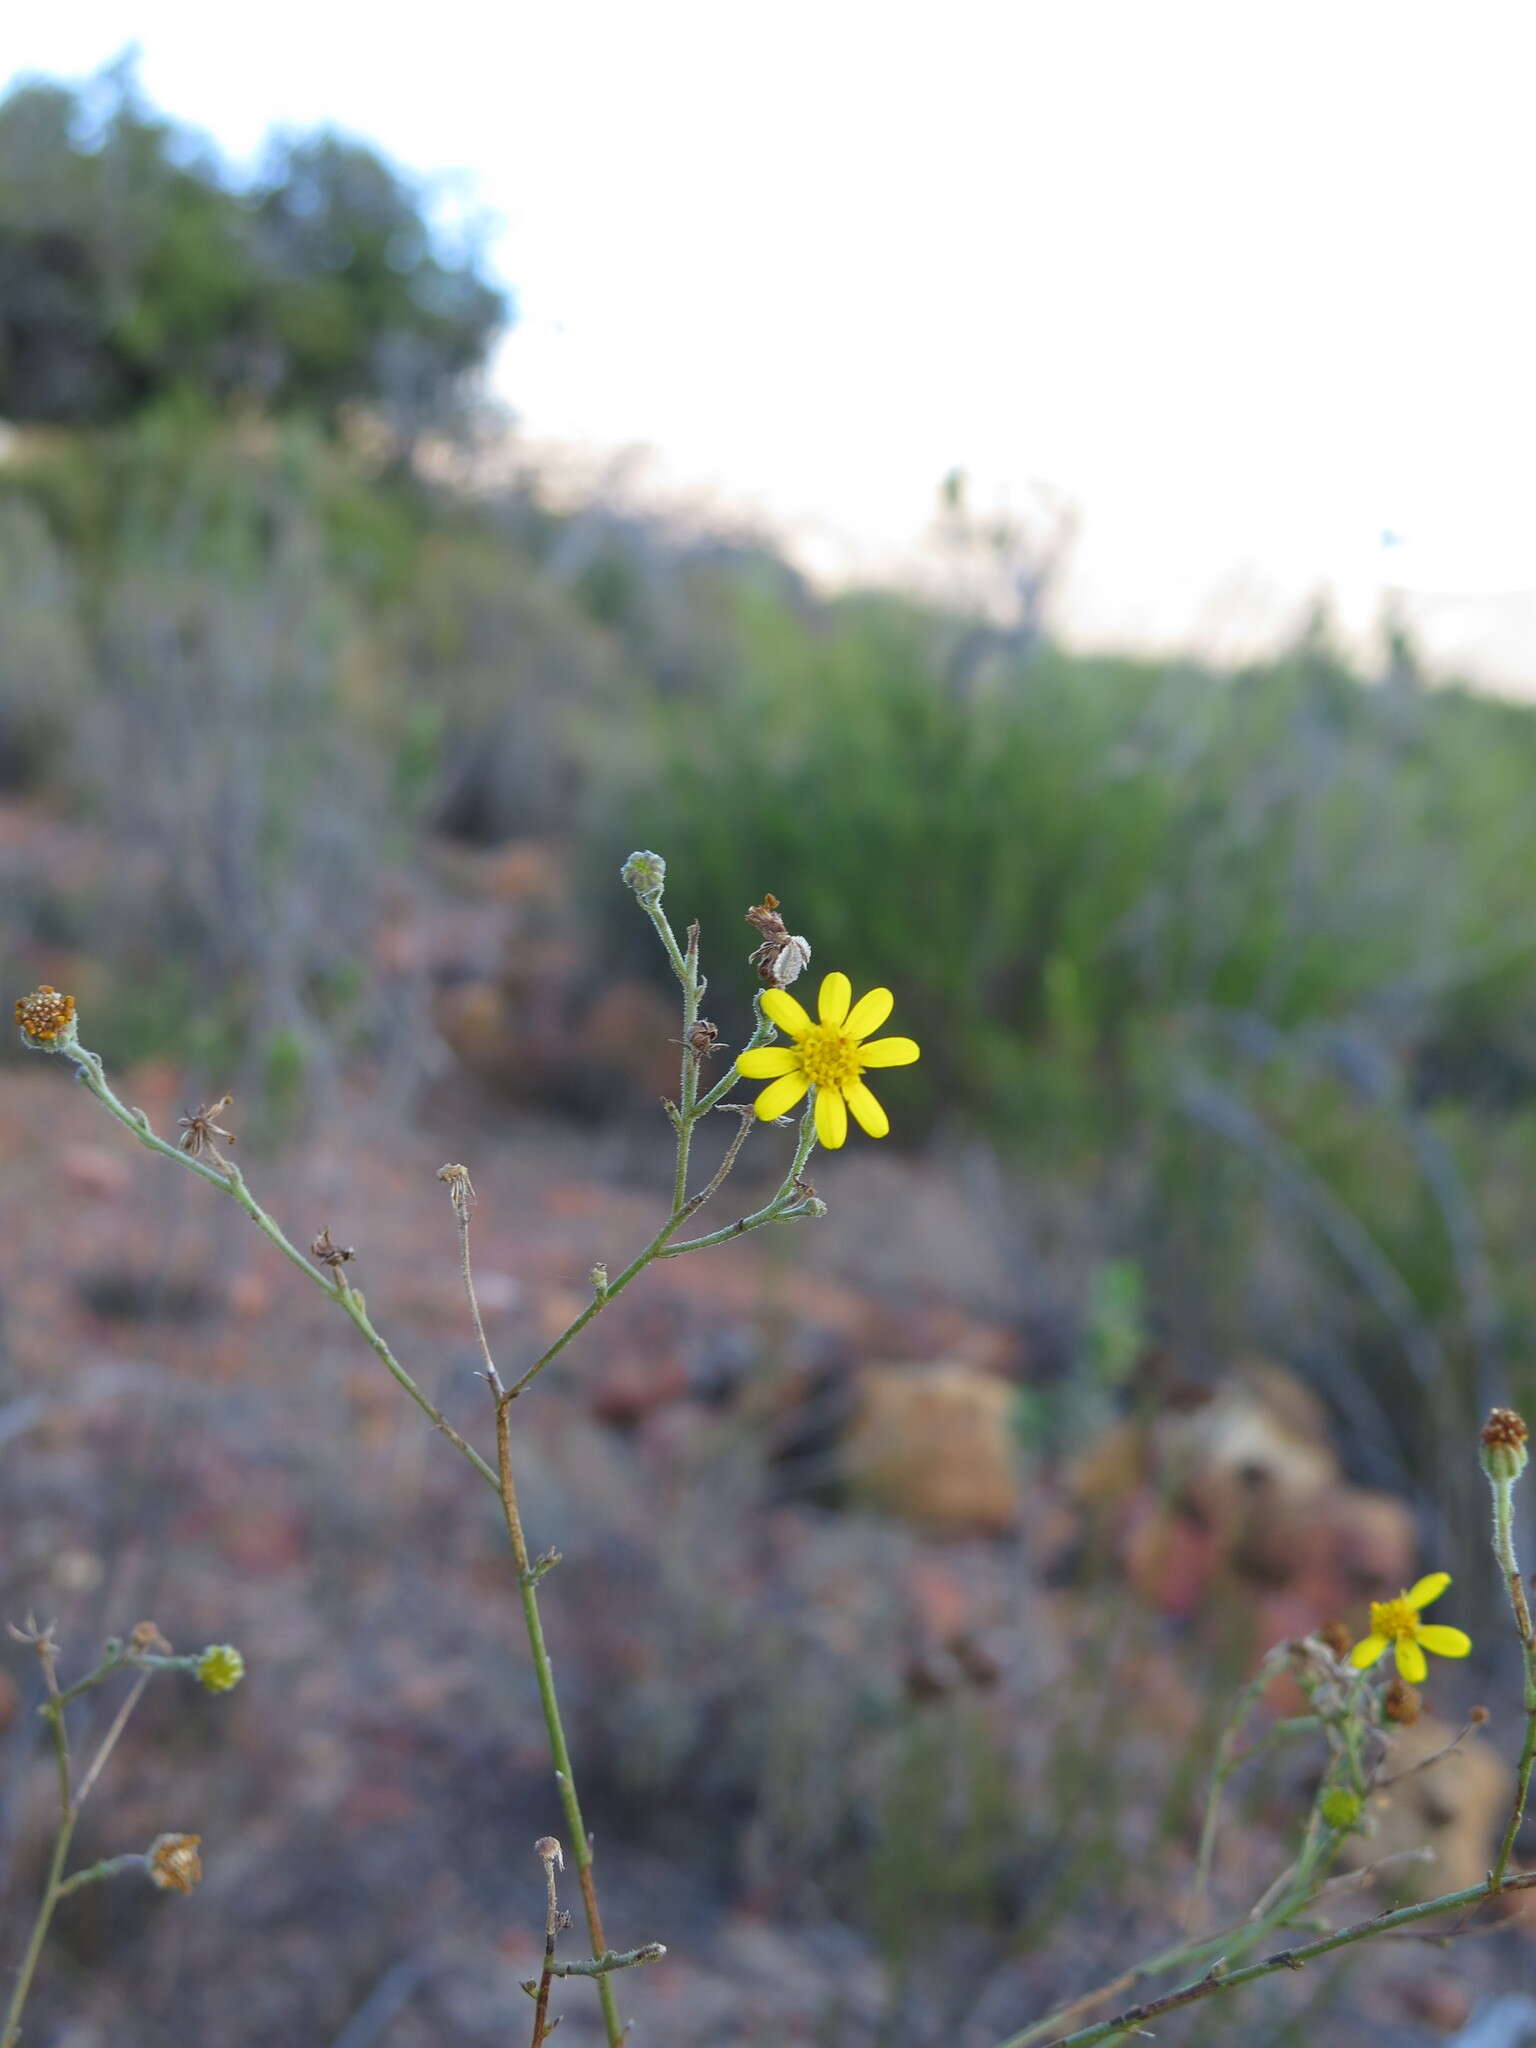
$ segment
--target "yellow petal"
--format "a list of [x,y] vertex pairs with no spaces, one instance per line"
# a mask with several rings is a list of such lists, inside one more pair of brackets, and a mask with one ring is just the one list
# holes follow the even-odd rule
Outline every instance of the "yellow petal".
[[1417,1685],[1425,1681],[1428,1669],[1426,1658],[1418,1643],[1408,1638],[1399,1637],[1395,1644],[1396,1665],[1400,1676],[1409,1683]]
[[842,1096],[835,1088],[819,1087],[816,1092],[814,1106],[817,1137],[825,1149],[838,1149],[844,1144],[847,1132],[847,1110]]
[[770,1120],[788,1113],[802,1100],[810,1085],[803,1072],[798,1069],[771,1082],[756,1098],[755,1108],[757,1116],[763,1120]]
[[1408,1605],[1415,1610],[1420,1610],[1438,1598],[1451,1583],[1451,1575],[1443,1571],[1421,1578],[1405,1595]]
[[1350,1662],[1357,1668],[1364,1669],[1375,1663],[1387,1648],[1387,1638],[1372,1634],[1356,1645],[1350,1655]]
[[801,1038],[812,1028],[810,1017],[798,1000],[783,989],[771,988],[763,991],[760,999],[763,1012],[777,1026],[795,1039]]
[[832,972],[825,976],[821,985],[818,1004],[820,1022],[840,1027],[848,1013],[852,993],[849,978],[841,972]]
[[1422,1625],[1419,1630],[1418,1641],[1426,1649],[1437,1655],[1454,1658],[1468,1655],[1471,1648],[1471,1639],[1465,1632],[1457,1628],[1443,1625]]
[[797,1069],[800,1063],[798,1052],[789,1046],[773,1046],[746,1050],[740,1056],[737,1063],[738,1073],[745,1079],[767,1079],[785,1075]]
[[864,1132],[872,1138],[880,1139],[889,1133],[889,1121],[886,1112],[870,1089],[860,1079],[844,1085],[843,1092],[848,1107]]
[[867,1067],[889,1067],[913,1063],[920,1057],[920,1047],[909,1037],[891,1037],[862,1044],[858,1049],[858,1057],[861,1065]]
[[843,1029],[847,1035],[857,1041],[877,1030],[886,1022],[895,1003],[890,989],[876,988],[869,991],[857,1002],[844,1020]]

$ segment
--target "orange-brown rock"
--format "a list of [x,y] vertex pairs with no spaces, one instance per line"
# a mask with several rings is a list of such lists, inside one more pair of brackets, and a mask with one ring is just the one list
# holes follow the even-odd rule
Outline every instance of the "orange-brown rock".
[[858,1378],[854,1416],[843,1446],[843,1471],[853,1498],[941,1534],[1008,1534],[1018,1526],[1021,1510],[1021,1486],[1014,1423],[1014,1395],[1008,1383],[959,1363],[943,1363],[914,1367],[868,1367]]

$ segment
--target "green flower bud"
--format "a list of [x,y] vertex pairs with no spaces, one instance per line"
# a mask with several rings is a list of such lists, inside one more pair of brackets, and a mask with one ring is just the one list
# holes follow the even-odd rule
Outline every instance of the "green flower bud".
[[1322,1818],[1329,1827],[1341,1832],[1354,1828],[1360,1817],[1363,1805],[1357,1795],[1342,1787],[1329,1787],[1322,1795],[1319,1807]]
[[629,855],[621,870],[621,879],[643,902],[654,906],[660,902],[665,883],[666,863],[660,855],[652,851],[638,850]]
[[211,1693],[228,1692],[241,1682],[245,1670],[243,1656],[237,1648],[229,1645],[209,1645],[202,1653],[196,1666],[196,1675],[200,1684]]

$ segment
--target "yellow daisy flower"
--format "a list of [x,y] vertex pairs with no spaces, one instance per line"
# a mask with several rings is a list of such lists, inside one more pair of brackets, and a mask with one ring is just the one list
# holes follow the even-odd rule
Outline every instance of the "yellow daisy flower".
[[834,1150],[845,1143],[849,1110],[866,1134],[879,1139],[890,1129],[885,1110],[862,1079],[865,1069],[911,1064],[919,1057],[919,1046],[909,1037],[892,1037],[864,1042],[889,1018],[895,1000],[889,990],[876,987],[853,1004],[849,977],[836,971],[823,978],[818,999],[818,1021],[814,1022],[798,1000],[782,988],[765,989],[761,997],[762,1012],[792,1040],[792,1044],[746,1050],[737,1063],[743,1078],[769,1080],[754,1104],[759,1117],[768,1121],[789,1113],[814,1086],[815,1129],[821,1145]]
[[1392,1644],[1399,1675],[1410,1684],[1422,1684],[1427,1676],[1426,1649],[1443,1657],[1465,1657],[1471,1649],[1470,1637],[1458,1628],[1422,1623],[1419,1611],[1439,1598],[1452,1581],[1448,1572],[1427,1575],[1395,1599],[1370,1604],[1370,1634],[1352,1649],[1350,1661],[1358,1668],[1369,1668]]

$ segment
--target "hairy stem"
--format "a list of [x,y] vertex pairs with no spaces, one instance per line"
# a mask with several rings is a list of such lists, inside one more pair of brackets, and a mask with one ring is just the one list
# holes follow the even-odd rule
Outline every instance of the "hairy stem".
[[1517,1770],[1515,1796],[1487,1887],[1490,1892],[1501,1890],[1526,1809],[1533,1766],[1536,1761],[1536,1637],[1513,1540],[1513,1479],[1491,1479],[1494,1509],[1493,1545],[1521,1643],[1524,1682],[1525,1734]]

